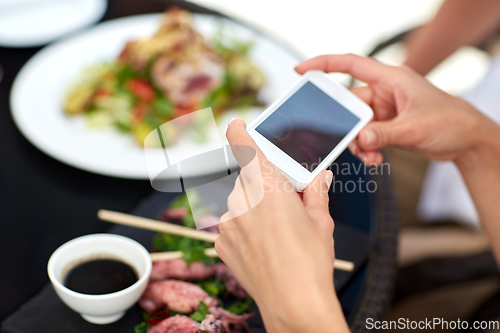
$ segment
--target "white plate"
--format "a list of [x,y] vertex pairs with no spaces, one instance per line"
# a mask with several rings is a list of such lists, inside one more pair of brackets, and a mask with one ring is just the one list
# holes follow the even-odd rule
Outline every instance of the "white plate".
[[[39,149],[62,162],[87,171],[110,176],[135,179],[148,179],[148,172],[143,149],[137,146],[131,136],[123,135],[113,129],[91,129],[87,127],[83,117],[70,117],[63,114],[62,106],[69,85],[76,80],[84,67],[103,61],[110,61],[116,58],[126,41],[139,37],[150,36],[159,27],[160,14],[149,14],[118,19],[102,23],[86,32],[44,48],[29,60],[21,70],[15,80],[11,93],[11,110],[16,124],[25,137]],[[255,42],[250,55],[251,60],[262,70],[266,78],[266,83],[261,92],[262,99],[270,103],[289,88],[299,77],[292,68],[301,60],[296,54],[248,28],[231,20],[219,18],[209,15],[195,14],[193,18],[194,27],[209,39],[222,22],[229,31],[243,40],[251,39]],[[200,166],[200,170],[184,176],[189,177],[205,175],[219,170],[206,169]],[[232,116],[229,112],[219,123],[219,132],[224,132],[228,120]],[[200,147],[193,143],[191,147],[186,147],[194,152]],[[253,111],[250,118],[256,115]]]
[[105,12],[107,7],[107,0],[0,0],[0,45],[8,47],[31,47],[44,45],[64,35],[94,23],[101,19]]

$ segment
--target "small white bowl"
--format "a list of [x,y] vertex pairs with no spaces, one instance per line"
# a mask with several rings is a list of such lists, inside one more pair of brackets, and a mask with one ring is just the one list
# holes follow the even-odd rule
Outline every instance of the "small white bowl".
[[[96,324],[108,324],[119,320],[132,305],[138,301],[147,286],[152,266],[151,260],[148,252],[142,245],[127,237],[110,234],[93,234],[76,238],[60,246],[51,256],[48,263],[48,275],[57,294],[66,305],[80,314],[86,321]],[[68,271],[77,263],[93,257],[105,257],[119,259],[134,267],[139,276],[139,280],[128,288],[110,294],[94,295],[84,294],[73,291],[64,286],[64,278]]]

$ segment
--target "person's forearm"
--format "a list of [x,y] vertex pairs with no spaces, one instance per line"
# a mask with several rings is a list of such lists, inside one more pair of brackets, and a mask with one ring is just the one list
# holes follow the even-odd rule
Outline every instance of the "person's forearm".
[[[331,312],[323,311],[307,318],[298,318],[291,315],[287,319],[287,321],[279,320],[275,317],[267,315],[262,315],[267,332],[272,333],[308,333],[321,332],[344,333],[349,333],[350,331],[343,318],[337,317],[337,313],[343,314],[340,308],[340,312],[336,310]],[[308,311],[304,311],[302,315],[304,317],[309,316]],[[307,319],[307,323],[303,321]]]
[[500,198],[500,127],[492,121],[488,119],[478,128],[476,142],[471,150],[459,157],[455,162],[459,169],[472,197],[479,215],[482,225],[489,238],[493,251],[500,266],[500,206],[499,202]]
[[[342,308],[338,299],[333,291],[323,291],[323,293],[314,292],[313,286],[307,286],[291,299],[280,299],[277,304],[263,303],[257,301],[267,332],[272,333],[296,333],[321,332],[344,333],[350,332],[343,314]],[[308,297],[300,296],[305,293]],[[300,305],[295,302],[300,300]],[[295,291],[290,291],[291,295]]]
[[433,20],[428,24],[415,31],[408,39],[406,44],[407,54],[407,59],[405,64],[412,68],[421,75],[425,75],[436,66],[459,48],[466,45],[476,45],[480,43],[491,33],[500,26],[500,0],[446,0],[443,5]]

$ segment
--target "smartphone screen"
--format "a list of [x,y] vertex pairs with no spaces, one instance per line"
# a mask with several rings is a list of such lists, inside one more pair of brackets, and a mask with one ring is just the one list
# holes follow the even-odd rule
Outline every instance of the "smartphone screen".
[[280,106],[270,116],[257,126],[255,130],[308,170],[312,172],[327,156],[360,120],[360,119],[311,82],[307,82],[302,87]]

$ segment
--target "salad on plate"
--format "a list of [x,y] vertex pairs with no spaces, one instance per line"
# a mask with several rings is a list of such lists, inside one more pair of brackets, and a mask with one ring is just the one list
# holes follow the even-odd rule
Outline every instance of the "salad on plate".
[[236,41],[227,36],[222,26],[211,40],[207,41],[202,34],[193,28],[191,20],[191,13],[175,8],[165,12],[157,32],[152,37],[128,41],[119,56],[113,61],[94,65],[86,68],[70,90],[64,103],[64,111],[69,116],[85,116],[88,126],[94,128],[113,127],[122,132],[133,136],[138,145],[142,146],[147,135],[157,127],[175,118],[210,106],[216,118],[228,110],[263,105],[258,96],[264,82],[264,75],[248,57],[253,43]]

